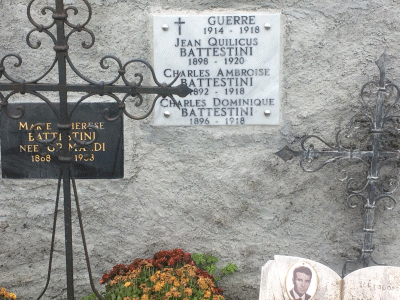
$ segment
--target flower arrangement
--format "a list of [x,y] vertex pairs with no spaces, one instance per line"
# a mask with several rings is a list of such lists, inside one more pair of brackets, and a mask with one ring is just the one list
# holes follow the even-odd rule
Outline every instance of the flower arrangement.
[[[109,273],[105,273],[99,282],[106,285],[106,291],[103,296],[107,300],[211,300],[224,300],[222,289],[215,286],[215,280],[213,276],[204,270],[198,268],[192,258],[190,253],[186,253],[181,249],[176,249],[169,251],[161,251],[155,254],[152,259],[135,259],[130,265],[119,264],[115,266]],[[85,300],[98,299],[94,294],[81,299]]]
[[7,292],[5,288],[1,287],[0,290],[0,300],[7,299],[17,300],[16,299],[16,295],[13,293]]

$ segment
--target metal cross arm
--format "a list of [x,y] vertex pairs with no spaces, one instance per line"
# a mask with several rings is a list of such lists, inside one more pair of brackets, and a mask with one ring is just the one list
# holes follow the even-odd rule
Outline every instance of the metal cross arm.
[[[130,86],[124,85],[85,85],[71,84],[64,87],[59,85],[54,85],[31,83],[0,83],[0,91],[12,91],[22,94],[43,91],[60,91],[64,90],[74,92],[82,92],[102,95],[112,93],[120,93],[129,94],[134,97],[137,94],[153,94],[160,95],[164,98],[169,97],[173,98],[174,94],[180,97],[186,97],[192,90],[183,84],[176,86],[163,85],[154,87],[152,86],[140,86],[134,85]],[[173,99],[174,103],[179,107],[179,104]]]
[[[52,84],[38,83],[38,79],[27,82],[13,77],[7,73],[4,64],[5,58],[13,57],[18,58],[18,63],[14,65],[17,67],[21,65],[22,60],[17,54],[13,54],[4,56],[0,63],[0,79],[3,76],[11,82],[0,83],[0,91],[13,91],[4,97],[0,92],[2,103],[2,108],[6,108],[10,97],[17,93],[34,95],[46,101],[51,102],[38,92],[50,91],[62,93],[71,92],[82,92],[90,94],[91,96],[96,95],[102,96],[106,95],[110,96],[120,103],[124,103],[128,96],[136,97],[140,98],[139,107],[143,102],[142,94],[153,94],[157,95],[153,102],[161,97],[166,98],[171,98],[179,110],[180,104],[175,100],[174,95],[181,97],[185,97],[193,91],[184,84],[176,86],[172,86],[178,79],[179,75],[170,83],[160,83],[157,79],[154,71],[151,65],[145,61],[140,59],[135,59],[131,60],[123,66],[117,58],[110,56],[103,57],[100,64],[105,69],[109,67],[103,64],[107,58],[116,60],[120,67],[117,77],[108,82],[101,81],[95,82],[87,78],[78,71],[69,60],[69,64],[78,76],[90,84],[68,84],[64,83]],[[132,63],[142,63],[150,69],[153,79],[157,86],[142,86],[143,78],[142,74],[136,72],[135,77],[139,77],[139,81],[130,82],[125,77],[126,67]],[[147,117],[151,112],[154,106],[151,109],[144,117],[135,117],[129,114],[125,115],[134,119],[141,119]],[[126,96],[121,100],[113,94],[123,93]],[[114,84],[121,78],[126,85],[118,85]],[[46,73],[48,73],[54,68],[55,64],[50,68]],[[60,82],[64,81],[63,77]],[[120,107],[125,109],[125,106]]]
[[[87,10],[87,17],[83,23],[74,24],[68,14],[78,15],[79,11],[76,6],[65,6],[63,0],[54,0],[54,6],[45,6],[39,11],[49,19],[48,24],[41,24],[34,19],[31,12],[33,3],[37,0],[30,0],[27,7],[27,17],[34,28],[28,32],[26,40],[29,47],[36,49],[41,47],[41,41],[31,42],[32,33],[38,33],[53,42],[54,57],[50,61],[50,66],[42,75],[35,79],[27,81],[13,76],[7,67],[13,62],[16,69],[22,65],[22,59],[19,54],[12,53],[4,55],[0,60],[0,95],[1,105],[0,109],[9,117],[17,119],[22,117],[25,112],[24,107],[18,106],[17,111],[10,112],[9,104],[15,94],[27,94],[45,102],[52,110],[57,119],[58,135],[43,141],[36,132],[43,129],[43,124],[35,124],[31,130],[36,141],[44,145],[41,149],[51,147],[58,153],[58,162],[60,166],[60,175],[58,184],[48,274],[46,286],[38,299],[42,297],[48,286],[50,278],[56,224],[61,185],[63,189],[64,211],[67,290],[67,300],[74,300],[73,253],[71,207],[71,188],[75,199],[79,223],[91,287],[99,299],[104,299],[94,288],[80,211],[77,191],[74,176],[72,153],[79,147],[89,151],[95,139],[88,141],[79,140],[73,136],[71,131],[72,127],[71,118],[82,102],[94,96],[105,96],[115,101],[119,109],[117,115],[110,116],[108,111],[104,109],[103,116],[109,121],[115,120],[124,114],[131,119],[139,120],[148,117],[153,110],[156,102],[160,98],[170,97],[179,109],[179,104],[173,96],[185,97],[193,91],[185,85],[171,86],[177,81],[179,76],[169,83],[162,83],[157,80],[154,70],[149,63],[141,59],[132,59],[123,64],[119,58],[111,55],[104,56],[100,61],[100,65],[103,70],[109,69],[108,61],[117,67],[112,79],[108,81],[99,81],[93,80],[83,75],[73,63],[68,52],[70,47],[68,43],[71,36],[82,33],[89,36],[90,42],[85,41],[81,44],[83,48],[88,49],[92,47],[95,41],[95,35],[86,27],[92,16],[92,10],[88,0],[79,0]],[[141,67],[149,71],[156,86],[142,86],[144,76],[140,73],[133,73],[134,81],[128,80],[127,76],[127,68],[139,63]],[[127,111],[126,102],[129,97],[134,98],[136,107],[143,105],[141,115],[132,114]],[[58,83],[45,83],[41,81],[53,70],[58,72]],[[73,102],[73,107],[69,111],[68,98],[70,92],[84,93],[77,102]],[[156,95],[152,103],[144,108],[143,94],[152,94]],[[45,96],[43,92],[58,92],[58,98],[57,105],[49,98]],[[68,83],[67,70],[72,69],[70,74],[80,81],[86,82],[82,84]],[[75,146],[70,148],[69,140],[75,141]],[[97,130],[94,126],[87,126],[87,130]],[[56,139],[61,143],[54,143]]]
[[[374,156],[374,151],[364,151],[353,149],[349,149],[342,147],[335,148],[328,144],[316,135],[308,135],[302,138],[301,143],[302,150],[298,151],[290,149],[287,145],[274,154],[278,156],[286,162],[296,157],[301,158],[300,164],[305,172],[314,172],[322,168],[326,165],[342,159],[366,159]],[[389,159],[400,159],[400,151],[380,151],[378,154],[378,158]],[[336,149],[334,150],[315,150],[314,145],[312,144],[307,145],[307,142],[314,138],[325,144],[329,148]],[[303,165],[314,160],[325,157],[329,158],[321,164],[317,166],[317,168],[309,168]]]
[[[399,185],[399,178],[397,165],[400,160],[399,136],[400,126],[400,107],[399,103],[400,91],[398,87],[385,79],[387,55],[383,53],[376,63],[380,71],[380,80],[366,83],[361,90],[361,102],[362,106],[360,112],[353,117],[348,128],[337,132],[335,144],[331,145],[316,135],[307,135],[301,140],[301,151],[293,151],[287,145],[275,154],[286,161],[296,157],[300,157],[300,165],[305,172],[315,172],[329,164],[333,164],[339,172],[338,179],[347,183],[347,204],[352,208],[357,207],[357,202],[362,202],[365,208],[364,223],[364,241],[360,257],[355,260],[347,260],[343,269],[343,276],[346,272],[346,265],[351,262],[362,263],[364,267],[368,266],[371,260],[376,263],[371,256],[374,247],[372,242],[373,232],[374,212],[376,205],[380,202],[384,202],[387,209],[392,209],[396,204],[393,194]],[[342,163],[353,164],[358,164],[367,171],[367,176],[360,181],[349,176],[348,170],[342,169]],[[311,141],[321,144],[323,149],[317,151]],[[390,174],[381,175],[382,170],[390,165]],[[345,138],[348,142],[345,147],[341,140]]]

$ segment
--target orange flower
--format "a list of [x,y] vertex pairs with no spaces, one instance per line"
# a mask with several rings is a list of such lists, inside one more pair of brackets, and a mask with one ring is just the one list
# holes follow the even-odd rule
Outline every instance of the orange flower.
[[149,295],[145,294],[141,297],[141,300],[148,300],[148,296]]
[[189,296],[191,296],[193,292],[191,288],[185,288],[184,291],[184,293],[188,295]]
[[181,279],[181,284],[184,286],[186,286],[189,281],[189,278],[188,277],[184,277],[184,275]]
[[164,287],[165,283],[164,281],[159,281],[154,287],[154,291],[157,291],[155,292],[159,291]]
[[133,270],[128,273],[128,278],[131,279],[135,279],[139,275],[141,270]]
[[166,291],[165,296],[168,298],[172,297],[172,292],[167,292]]
[[204,279],[205,278],[200,277],[197,281],[199,285],[201,288],[201,289],[205,289],[204,290],[208,288],[208,286]]
[[174,293],[173,291],[173,296],[179,298],[177,297],[181,297],[182,294],[180,292],[176,291]]
[[[195,266],[191,258],[189,253],[184,253],[181,249],[176,249],[172,251],[160,251],[151,259],[137,259],[131,264],[126,266],[122,264],[115,266],[111,272],[103,275],[104,283],[108,283],[107,288],[115,289],[118,286],[124,285],[125,289],[129,290],[136,286],[141,292],[139,297],[125,296],[119,295],[119,300],[188,300],[192,298],[197,294],[204,295],[197,300],[226,300],[222,296],[222,289],[219,293],[220,289],[215,287],[213,276]],[[187,264],[182,266],[183,263]]]

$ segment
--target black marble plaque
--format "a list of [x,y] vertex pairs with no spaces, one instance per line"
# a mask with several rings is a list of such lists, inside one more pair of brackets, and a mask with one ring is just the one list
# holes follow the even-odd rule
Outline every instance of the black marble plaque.
[[[55,137],[58,133],[57,125],[58,121],[52,109],[45,103],[18,103],[25,108],[25,115],[19,119],[10,119],[3,110],[1,114],[1,159],[2,177],[15,179],[20,178],[58,178],[60,173],[60,165],[57,150],[51,147],[46,147],[46,153],[39,155],[40,144],[34,139],[30,130],[32,126],[38,123],[45,123],[44,127],[37,131],[42,139]],[[110,179],[123,177],[123,121],[122,117],[112,122],[106,120],[103,115],[104,109],[109,109],[111,116],[115,116],[118,112],[117,104],[109,102],[92,102],[88,103],[82,102],[75,110],[71,118],[72,126],[71,134],[78,140],[88,141],[96,137],[95,143],[91,146],[92,150],[88,159],[84,155],[88,151],[84,149],[73,149],[75,142],[71,140],[69,145],[74,162],[73,167],[75,177],[89,179]],[[17,114],[17,104],[9,104],[8,110]],[[84,129],[89,125],[94,125],[98,131]],[[59,138],[55,142],[61,147]],[[68,107],[71,112],[73,103]]]

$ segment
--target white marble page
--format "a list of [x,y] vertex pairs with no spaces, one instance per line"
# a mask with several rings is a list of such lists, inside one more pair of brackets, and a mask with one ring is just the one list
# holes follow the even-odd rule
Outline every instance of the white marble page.
[[274,300],[285,299],[283,294],[284,288],[281,284],[279,280],[279,276],[276,267],[276,261],[270,260],[263,266],[262,271],[261,279],[260,288],[259,300]]
[[375,266],[357,270],[346,276],[344,280],[344,300],[377,300],[400,299],[400,267],[382,266]]

